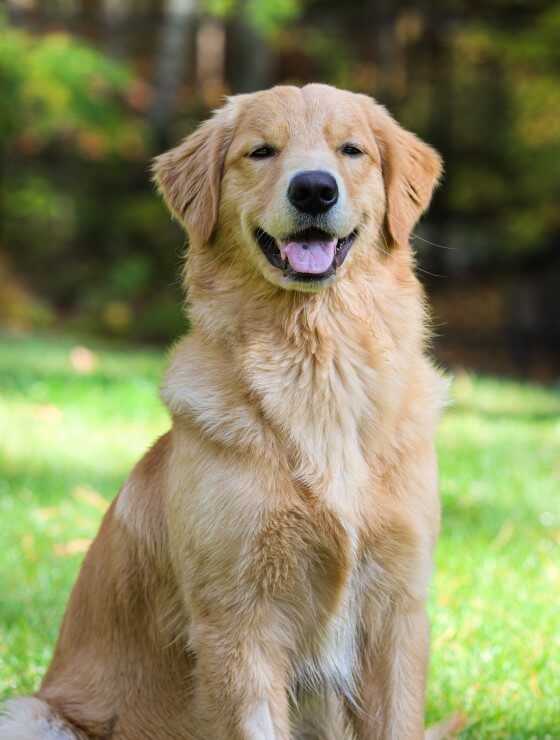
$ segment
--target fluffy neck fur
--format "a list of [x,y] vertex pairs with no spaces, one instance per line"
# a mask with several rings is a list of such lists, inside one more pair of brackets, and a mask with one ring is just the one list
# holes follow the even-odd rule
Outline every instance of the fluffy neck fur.
[[[194,332],[200,332],[208,341],[238,341],[239,337],[265,331],[277,334],[304,354],[315,355],[319,361],[327,350],[329,339],[343,335],[349,343],[354,337],[361,346],[364,335],[373,333],[379,353],[389,343],[391,349],[405,354],[422,352],[425,338],[425,316],[423,294],[415,275],[412,254],[409,248],[396,247],[390,252],[383,252],[377,247],[351,255],[352,263],[348,275],[331,286],[316,293],[283,290],[267,283],[237,244],[219,243],[191,249],[186,262],[185,281],[189,304],[188,312]],[[402,312],[407,314],[406,326],[399,326]],[[238,254],[234,260],[229,257],[234,249]],[[330,349],[336,353],[335,345]]]
[[438,408],[432,372],[423,356],[425,331],[422,291],[414,275],[410,250],[398,249],[381,257],[377,250],[356,253],[347,278],[316,294],[284,291],[269,284],[245,263],[228,260],[228,249],[216,246],[190,252],[185,270],[193,332],[174,353],[162,395],[175,417],[189,418],[217,442],[240,449],[255,442],[261,452],[268,449],[272,460],[281,447],[293,474],[323,488],[342,474],[360,485],[371,472],[373,449],[405,449],[403,423],[409,416],[411,399],[424,398],[424,408],[414,411],[414,422],[422,434],[433,428]]

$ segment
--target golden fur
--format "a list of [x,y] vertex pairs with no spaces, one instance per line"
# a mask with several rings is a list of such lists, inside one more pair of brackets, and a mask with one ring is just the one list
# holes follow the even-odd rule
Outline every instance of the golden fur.
[[[368,98],[319,84],[302,88],[284,87],[234,98],[175,149],[157,158],[154,175],[171,209],[185,225],[190,241],[185,273],[192,332],[174,349],[161,392],[172,416],[172,427],[135,467],[106,516],[74,587],[51,665],[35,698],[13,701],[0,725],[0,738],[109,738],[121,740],[203,738],[258,740],[299,738],[422,738],[429,637],[425,605],[440,517],[434,433],[444,394],[444,383],[425,356],[425,314],[408,239],[411,229],[428,204],[441,169],[439,156]],[[337,214],[337,230],[360,228],[346,262],[326,286],[292,287],[259,251],[251,232],[256,224],[273,234],[284,227],[283,200],[288,174],[305,166],[335,171],[344,188],[344,209]],[[263,141],[274,146],[279,154],[264,161],[250,159],[248,152]],[[346,159],[338,147],[347,140],[358,141],[365,155]]]

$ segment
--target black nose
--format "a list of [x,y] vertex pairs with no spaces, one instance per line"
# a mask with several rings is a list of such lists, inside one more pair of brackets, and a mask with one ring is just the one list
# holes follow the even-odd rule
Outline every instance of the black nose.
[[292,178],[288,188],[288,198],[292,205],[302,212],[312,215],[323,213],[330,209],[338,201],[338,188],[335,178],[326,171],[305,171],[297,174]]

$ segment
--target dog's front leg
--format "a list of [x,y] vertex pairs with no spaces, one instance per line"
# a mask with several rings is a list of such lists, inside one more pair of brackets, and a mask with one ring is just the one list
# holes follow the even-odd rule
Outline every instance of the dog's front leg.
[[192,640],[197,659],[195,694],[195,706],[202,723],[201,728],[206,728],[201,737],[214,737],[225,740],[288,740],[290,736],[289,727],[289,712],[285,662],[278,647],[271,638],[271,629],[263,614],[253,614],[250,620],[245,614],[235,611],[230,614],[212,615],[196,620],[193,626]]
[[424,607],[420,605],[411,609],[396,609],[379,635],[372,639],[362,658],[362,669],[360,695],[362,711],[348,709],[357,740],[418,740],[424,737],[424,711],[429,649],[429,629],[427,617]]

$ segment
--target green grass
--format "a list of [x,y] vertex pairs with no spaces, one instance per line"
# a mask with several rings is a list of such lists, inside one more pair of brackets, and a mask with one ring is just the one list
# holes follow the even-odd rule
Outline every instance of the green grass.
[[[439,439],[444,514],[431,602],[433,648],[428,700],[428,720],[432,722],[460,708],[471,722],[463,737],[560,737],[560,393],[534,386],[463,376],[454,381],[454,402],[441,424]],[[163,352],[94,347],[99,363],[88,375],[75,372],[70,360],[71,340],[2,337],[0,344],[0,698],[35,689],[50,658],[64,606],[82,558],[84,543],[95,534],[105,504],[113,497],[136,459],[169,424],[166,413],[158,399],[157,388],[165,360]]]

